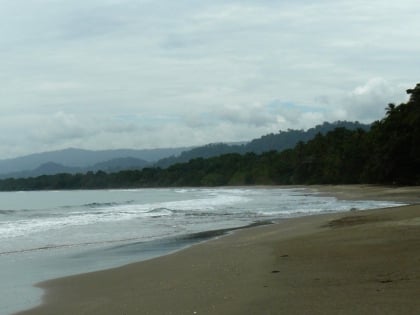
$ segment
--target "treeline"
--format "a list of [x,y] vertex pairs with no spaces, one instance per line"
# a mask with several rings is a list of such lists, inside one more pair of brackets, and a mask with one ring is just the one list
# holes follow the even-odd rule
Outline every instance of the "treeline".
[[260,154],[250,153],[245,154],[231,153],[217,157],[193,159],[186,163],[179,163],[164,169],[157,167],[134,171],[124,171],[108,174],[102,171],[83,174],[63,174],[23,179],[8,179],[0,181],[0,190],[80,189],[194,186],[249,185],[270,184],[344,184],[365,183],[410,185],[420,185],[420,83],[415,88],[407,91],[411,96],[409,102],[398,105],[389,104],[384,118],[374,123],[369,131],[363,129],[351,130],[341,127],[324,134],[319,133],[311,140],[305,143],[301,141],[294,148],[281,151],[271,151]]
[[237,144],[215,143],[191,149],[183,152],[178,156],[173,156],[159,160],[154,166],[158,167],[165,168],[178,163],[184,163],[196,158],[207,158],[220,156],[225,154],[236,153],[242,154],[253,153],[259,154],[271,151],[281,151],[295,147],[298,142],[306,142],[313,138],[319,133],[324,134],[341,127],[352,130],[362,129],[366,131],[370,129],[370,125],[357,122],[341,121],[337,121],[332,123],[326,122],[322,124],[306,130],[289,129],[285,131],[280,131],[277,133],[272,133],[253,140],[245,144]]

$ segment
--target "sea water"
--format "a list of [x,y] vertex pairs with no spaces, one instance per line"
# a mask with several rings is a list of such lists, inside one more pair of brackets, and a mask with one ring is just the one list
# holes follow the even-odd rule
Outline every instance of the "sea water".
[[34,287],[35,283],[54,278],[75,274],[110,268],[163,255],[190,245],[212,235],[212,233],[199,233],[207,231],[227,230],[245,226],[255,223],[327,212],[347,211],[354,208],[360,210],[392,206],[396,203],[377,201],[347,201],[319,195],[312,191],[302,188],[211,188],[107,190],[9,192],[0,193],[0,314],[6,315],[39,304],[41,300],[42,291]]

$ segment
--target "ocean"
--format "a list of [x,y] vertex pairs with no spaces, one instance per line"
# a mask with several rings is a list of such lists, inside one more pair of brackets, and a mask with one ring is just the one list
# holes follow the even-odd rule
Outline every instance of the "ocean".
[[231,188],[194,188],[111,190],[0,192],[0,313],[5,315],[40,304],[43,291],[32,286],[39,282],[59,277],[110,268],[167,254],[218,235],[225,231],[254,224],[260,224],[293,217],[354,209],[360,210],[393,206],[397,203],[378,201],[348,201],[320,195],[313,191],[305,188],[248,187]]

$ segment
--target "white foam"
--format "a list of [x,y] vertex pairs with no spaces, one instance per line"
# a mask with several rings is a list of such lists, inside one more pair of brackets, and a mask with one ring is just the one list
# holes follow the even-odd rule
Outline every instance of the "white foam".
[[[19,284],[15,302],[10,302],[10,283],[6,283],[0,291],[0,314],[2,303],[21,303],[22,299],[26,298],[24,292],[32,283],[63,275],[70,272],[64,265],[73,263],[72,273],[86,272],[86,268],[94,261],[104,262],[102,268],[128,263],[134,257],[111,256],[106,259],[96,259],[95,253],[106,253],[108,249],[115,245],[136,243],[216,229],[243,226],[261,220],[304,215],[332,211],[344,211],[356,208],[360,210],[377,207],[387,207],[395,204],[385,202],[367,201],[342,201],[329,197],[318,196],[304,189],[260,188],[178,188],[174,189],[162,189],[87,191],[2,193],[0,202],[0,253],[0,265],[3,270],[9,270],[8,278]],[[28,280],[26,271],[30,268],[33,279]],[[95,258],[88,262],[84,260],[89,254]],[[15,262],[20,261],[20,268]],[[34,261],[42,262],[37,265]]]
[[17,219],[7,222],[0,223],[0,239],[29,235],[33,233],[40,233],[72,226],[78,226],[89,225],[108,222],[113,222],[144,218],[170,216],[177,212],[179,213],[191,211],[202,212],[216,211],[240,202],[246,202],[247,198],[241,196],[229,195],[224,191],[224,194],[218,194],[213,197],[208,197],[196,199],[190,199],[162,202],[155,202],[143,204],[131,204],[95,203],[87,204],[82,208],[76,211],[71,211],[70,208],[62,209],[59,215],[57,209],[50,210],[50,214],[46,209],[40,216],[29,219]]
[[[394,204],[387,202],[365,201],[340,201],[332,197],[323,197],[308,193],[302,195],[302,189],[282,189],[217,188],[213,189],[188,189],[144,190],[138,195],[139,190],[134,190],[137,196],[142,196],[135,200],[131,199],[122,204],[108,200],[97,199],[82,206],[69,206],[49,209],[5,212],[0,223],[0,239],[11,239],[19,237],[28,237],[34,234],[43,236],[48,240],[48,232],[87,226],[83,231],[89,231],[93,225],[97,229],[102,224],[118,224],[117,228],[121,229],[125,222],[136,220],[139,229],[148,227],[151,219],[160,219],[163,225],[167,224],[164,218],[170,218],[173,226],[185,227],[197,224],[212,222],[217,229],[217,224],[225,224],[228,217],[233,222],[246,219],[251,223],[258,217],[286,217],[334,211],[345,211],[353,208],[362,210],[377,207],[387,207]],[[124,191],[108,191],[117,196],[123,193],[132,193],[132,190]],[[143,196],[147,196],[152,202],[142,203]],[[163,194],[167,200],[160,200]],[[42,192],[43,197],[49,194]]]

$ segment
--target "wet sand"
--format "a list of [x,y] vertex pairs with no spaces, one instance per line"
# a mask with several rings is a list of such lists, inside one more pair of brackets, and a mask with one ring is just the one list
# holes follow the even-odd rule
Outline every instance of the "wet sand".
[[[320,215],[281,221],[277,224],[252,228],[238,231],[231,235],[210,241],[170,255],[114,269],[64,278],[46,282],[40,285],[46,292],[43,305],[20,314],[127,314],[339,314],[419,314],[420,306],[420,211],[420,204],[394,208]],[[420,188],[395,188],[371,186],[324,186],[311,188],[340,198],[397,200],[415,203],[420,201]]]

